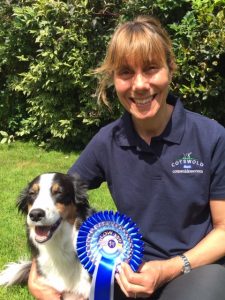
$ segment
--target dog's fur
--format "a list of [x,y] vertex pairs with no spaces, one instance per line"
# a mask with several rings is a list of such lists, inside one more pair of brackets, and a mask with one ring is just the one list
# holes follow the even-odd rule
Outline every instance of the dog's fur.
[[[90,288],[90,278],[87,272],[81,265],[76,253],[76,240],[79,228],[83,221],[94,212],[90,207],[88,203],[85,184],[81,181],[77,175],[71,176],[60,173],[47,173],[38,176],[30,182],[21,194],[17,202],[18,210],[27,215],[27,232],[28,242],[31,248],[32,259],[36,260],[38,273],[43,277],[45,284],[50,286],[63,293],[63,299],[73,296],[71,299],[88,299]],[[9,286],[15,284],[27,283],[28,278],[31,266],[31,261],[21,261],[17,263],[11,263],[7,265],[5,270],[0,273],[0,285],[4,285]]]

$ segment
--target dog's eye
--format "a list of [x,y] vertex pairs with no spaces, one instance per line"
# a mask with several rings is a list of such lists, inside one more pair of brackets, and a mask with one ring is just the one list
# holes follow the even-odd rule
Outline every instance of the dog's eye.
[[28,193],[30,196],[36,196],[39,192],[40,188],[39,184],[35,183],[29,188]]
[[62,194],[63,190],[61,186],[58,184],[54,184],[51,189],[53,195],[58,195]]
[[53,195],[61,195],[62,194],[62,190],[56,190],[52,191]]
[[30,196],[34,196],[38,193],[36,191],[32,190],[30,190],[29,193]]

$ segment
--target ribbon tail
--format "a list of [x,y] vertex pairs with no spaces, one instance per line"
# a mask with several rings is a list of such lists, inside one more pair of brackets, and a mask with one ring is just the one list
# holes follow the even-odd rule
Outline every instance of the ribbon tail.
[[116,267],[114,261],[103,257],[101,257],[101,260],[96,265],[95,270],[93,276],[91,290],[89,300],[113,300],[114,296],[114,279],[115,269]]

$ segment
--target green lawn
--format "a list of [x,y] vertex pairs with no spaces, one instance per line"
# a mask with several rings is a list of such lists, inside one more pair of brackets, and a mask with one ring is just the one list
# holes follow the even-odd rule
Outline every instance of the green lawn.
[[[0,255],[0,270],[8,262],[13,261],[17,261],[19,258],[29,256],[29,252],[27,250],[24,224],[25,218],[18,213],[15,205],[17,197],[22,189],[26,186],[27,183],[40,173],[57,171],[66,173],[68,169],[78,157],[79,153],[75,152],[71,153],[66,153],[54,151],[46,151],[33,145],[32,143],[25,143],[17,142],[9,145],[0,144],[0,201],[1,205],[0,214],[0,236],[1,240]],[[114,210],[115,207],[110,196],[106,185],[104,183],[99,189],[95,190],[89,191],[89,199],[92,206],[99,210]],[[26,287],[17,286],[19,287],[0,288],[0,300],[28,300],[34,298],[28,292]]]

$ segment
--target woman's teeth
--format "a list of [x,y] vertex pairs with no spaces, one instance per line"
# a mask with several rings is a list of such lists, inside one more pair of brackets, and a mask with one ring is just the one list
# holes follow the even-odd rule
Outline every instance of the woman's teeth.
[[137,98],[132,98],[132,99],[136,104],[143,105],[148,103],[152,101],[154,97],[154,94],[153,96],[146,98],[141,98],[143,99]]

